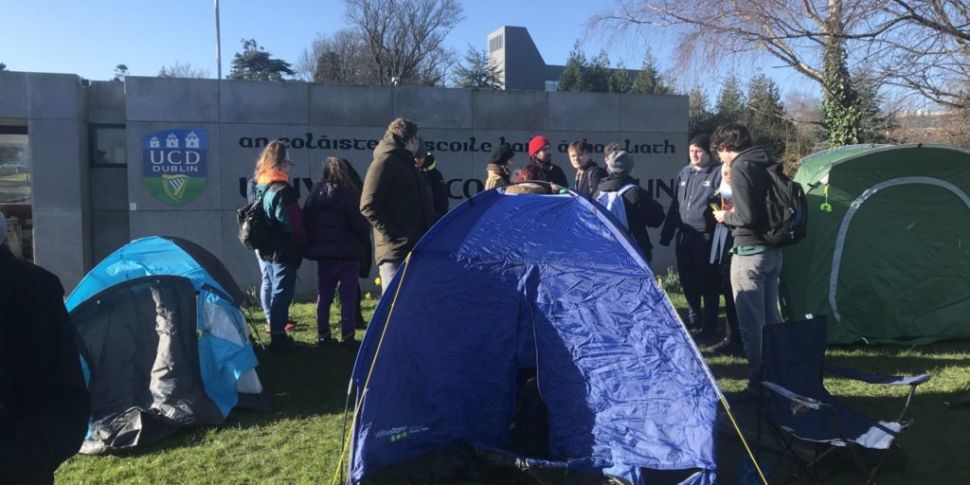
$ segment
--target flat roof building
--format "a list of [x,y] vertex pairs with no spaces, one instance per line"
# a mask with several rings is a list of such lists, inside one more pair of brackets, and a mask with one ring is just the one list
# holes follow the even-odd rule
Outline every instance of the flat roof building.
[[[509,26],[502,26],[488,35],[488,53],[490,62],[501,70],[504,89],[509,90],[534,90],[557,91],[560,77],[565,67],[561,65],[551,65],[546,63],[530,35],[525,27]],[[625,69],[632,81],[640,70]]]

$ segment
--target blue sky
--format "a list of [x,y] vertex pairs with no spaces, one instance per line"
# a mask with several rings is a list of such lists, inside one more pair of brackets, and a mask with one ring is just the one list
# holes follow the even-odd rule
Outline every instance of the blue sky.
[[[0,59],[10,70],[69,73],[96,80],[109,79],[118,63],[127,64],[130,75],[155,76],[162,66],[170,66],[177,61],[207,70],[211,78],[216,74],[213,0],[172,0],[165,2],[149,2],[142,0],[96,0],[84,2],[73,0],[0,0],[5,25],[0,31]],[[615,38],[607,32],[591,32],[586,28],[589,18],[604,11],[609,2],[569,0],[463,0],[465,19],[449,36],[447,44],[462,54],[469,44],[484,49],[488,33],[502,25],[516,25],[528,28],[540,52],[548,64],[563,64],[576,39],[582,40],[588,55],[606,49],[612,61],[623,61],[627,67],[638,67],[648,46],[662,66],[669,66],[673,35],[658,31]],[[329,33],[347,26],[343,0],[220,0],[222,40],[223,75],[227,75],[233,54],[241,48],[240,38],[254,38],[275,56],[296,64],[301,51],[311,44],[317,33]],[[771,68],[772,62],[767,62],[765,72],[779,83],[782,92],[812,90],[811,86],[786,69]],[[718,87],[701,68],[694,72],[675,73],[687,84],[704,84],[713,100]]]

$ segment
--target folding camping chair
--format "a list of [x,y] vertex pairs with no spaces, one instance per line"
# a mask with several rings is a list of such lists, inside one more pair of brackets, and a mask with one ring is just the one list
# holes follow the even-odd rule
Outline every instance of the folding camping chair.
[[[929,373],[913,376],[885,376],[868,374],[824,363],[826,345],[826,317],[822,316],[801,322],[766,325],[763,331],[763,369],[761,411],[759,418],[759,433],[762,417],[766,417],[769,424],[783,445],[783,450],[796,468],[788,483],[804,476],[812,481],[820,479],[816,465],[838,450],[847,454],[866,477],[866,483],[872,483],[877,472],[894,446],[894,440],[911,422],[905,416],[917,387],[930,379]],[[901,413],[895,421],[881,421],[852,412],[826,390],[823,384],[824,371],[872,384],[909,385],[910,389]],[[795,445],[801,441],[814,443],[814,452],[805,459],[796,452]],[[876,458],[871,465],[862,459],[864,454]]]

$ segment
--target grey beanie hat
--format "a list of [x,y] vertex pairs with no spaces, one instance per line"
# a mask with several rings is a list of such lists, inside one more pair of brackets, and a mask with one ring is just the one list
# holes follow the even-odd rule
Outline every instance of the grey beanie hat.
[[634,159],[625,151],[618,151],[610,154],[605,161],[609,173],[620,173],[629,174],[633,169],[635,165]]

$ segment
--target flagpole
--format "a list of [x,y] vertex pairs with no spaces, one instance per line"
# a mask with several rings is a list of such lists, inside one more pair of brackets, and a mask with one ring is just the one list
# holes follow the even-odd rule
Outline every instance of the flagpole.
[[221,80],[222,76],[221,53],[221,44],[220,23],[219,4],[219,0],[214,0],[215,17],[216,37],[216,46],[217,68],[217,79]]

